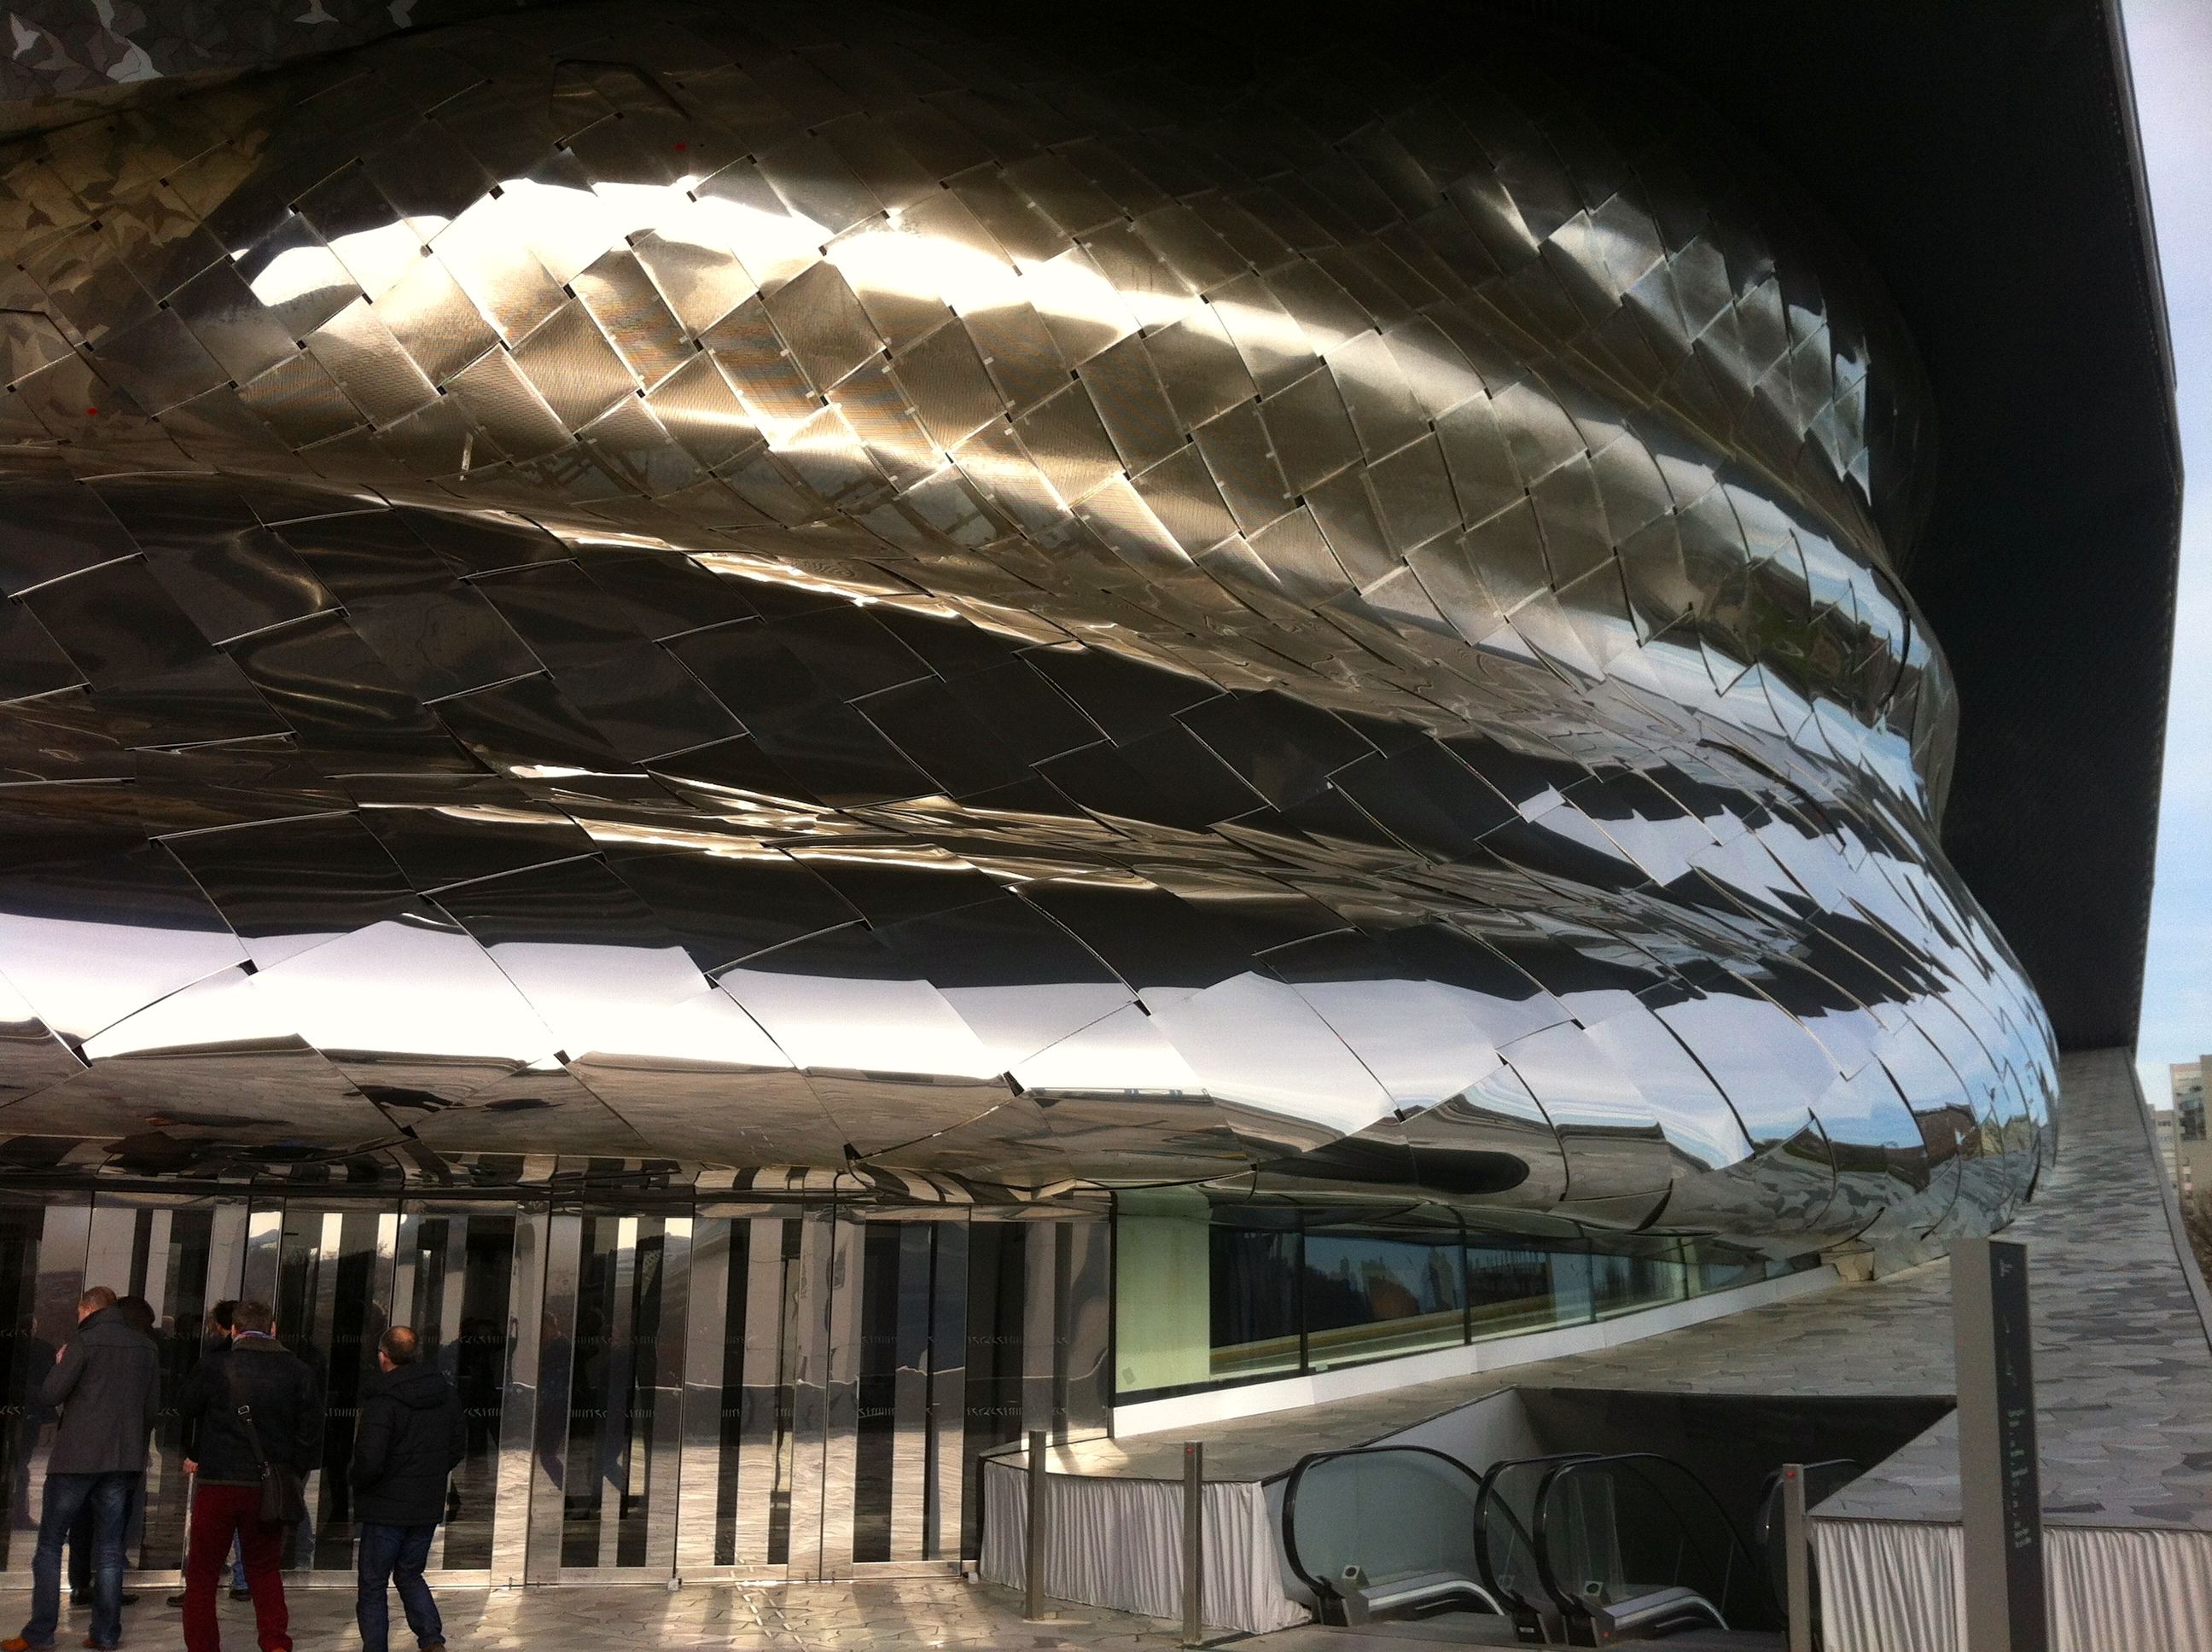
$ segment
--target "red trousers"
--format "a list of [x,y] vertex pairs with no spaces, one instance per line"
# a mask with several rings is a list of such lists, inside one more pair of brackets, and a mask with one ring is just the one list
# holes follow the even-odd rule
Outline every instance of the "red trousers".
[[211,1485],[200,1480],[193,1490],[185,1571],[184,1637],[187,1652],[220,1652],[221,1642],[216,1605],[218,1588],[232,1547],[234,1533],[240,1534],[245,1564],[257,1620],[257,1639],[263,1652],[289,1652],[292,1647],[281,1569],[283,1545],[289,1528],[263,1522],[259,1517],[261,1491],[258,1485]]

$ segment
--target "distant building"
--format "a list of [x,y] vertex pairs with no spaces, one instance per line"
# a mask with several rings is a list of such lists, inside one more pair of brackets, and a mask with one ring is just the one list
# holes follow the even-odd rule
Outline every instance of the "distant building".
[[2212,1198],[2212,1140],[2207,1139],[2204,1078],[2212,1069],[2212,1056],[2205,1056],[2194,1062],[2172,1064],[2169,1070],[2173,1107],[2160,1127],[2161,1145],[2166,1147],[2176,1187],[2185,1204]]

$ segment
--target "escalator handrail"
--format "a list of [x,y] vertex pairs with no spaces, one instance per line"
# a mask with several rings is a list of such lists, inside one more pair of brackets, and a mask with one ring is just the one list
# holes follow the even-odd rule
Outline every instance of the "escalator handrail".
[[1501,1600],[1510,1599],[1532,1610],[1539,1605],[1496,1577],[1487,1545],[1488,1522],[1494,1513],[1503,1513],[1507,1527],[1534,1559],[1537,1557],[1534,1538],[1498,1493],[1498,1482],[1507,1470],[1583,1460],[1599,1454],[1579,1452],[1565,1452],[1495,1461],[1482,1476],[1474,1509],[1475,1547],[1478,1567],[1485,1587]]
[[[1852,1479],[1865,1472],[1864,1466],[1851,1458],[1833,1458],[1796,1465],[1805,1478],[1808,1512],[1813,1503],[1812,1480],[1816,1471],[1841,1468],[1850,1470]],[[1757,1507],[1759,1521],[1765,1522],[1782,1483],[1783,1469],[1778,1467],[1767,1475],[1762,1484]],[[1757,1531],[1753,1532],[1754,1538],[1761,1534]]]
[[[1782,1615],[1764,1569],[1756,1564],[1750,1550],[1719,1499],[1692,1470],[1675,1460],[1655,1452],[1633,1452],[1588,1456],[1563,1463],[1547,1472],[1538,1491],[1534,1509],[1534,1551],[1540,1578],[1564,1613],[1587,1617],[1588,1604],[1562,1589],[1552,1566],[1547,1541],[1551,1493],[1565,1477],[1595,1467],[1620,1464],[1644,1480],[1679,1516],[1681,1512],[1664,1485],[1638,1465],[1646,1461],[1662,1464],[1701,1493],[1745,1572],[1768,1597],[1766,1604],[1778,1622]],[[1715,1604],[1725,1613],[1728,1578],[1723,1576],[1723,1600]]]
[[[1786,1593],[1786,1583],[1778,1581],[1778,1571],[1786,1579],[1787,1554],[1779,1546],[1783,1522],[1780,1509],[1784,1469],[1779,1467],[1770,1473],[1763,1483],[1749,1536],[1765,1564],[1769,1594]],[[1804,1479],[1807,1510],[1832,1493],[1823,1493],[1816,1499],[1814,1489],[1814,1476],[1822,1470],[1849,1470],[1838,1483],[1838,1489],[1864,1473],[1864,1466],[1853,1458],[1834,1458],[1796,1465]]]
[[1310,1453],[1300,1459],[1291,1470],[1285,1486],[1282,1515],[1282,1539],[1285,1555],[1294,1573],[1322,1600],[1336,1594],[1335,1580],[1316,1579],[1304,1570],[1298,1551],[1296,1533],[1296,1506],[1299,1486],[1308,1469],[1325,1461],[1350,1456],[1389,1453],[1419,1454],[1438,1459],[1468,1478],[1479,1497],[1482,1479],[1462,1461],[1442,1450],[1417,1444],[1361,1446]]

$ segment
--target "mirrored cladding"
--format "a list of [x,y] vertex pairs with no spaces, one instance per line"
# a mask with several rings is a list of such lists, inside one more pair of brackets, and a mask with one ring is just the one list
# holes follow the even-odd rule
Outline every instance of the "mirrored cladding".
[[[0,152],[10,297],[0,309],[0,1133],[11,1163],[258,1174],[352,1163],[496,1183],[567,1157],[726,1175],[914,1175],[1016,1199],[1080,1184],[1344,1208],[1336,1232],[1251,1223],[1219,1242],[1226,1278],[1301,1237],[1310,1276],[1224,1345],[1238,1371],[1412,1345],[1570,1297],[1589,1315],[1688,1287],[1674,1273],[1534,1255],[1595,1233],[1803,1251],[1859,1234],[1902,1245],[2006,1219],[2051,1129],[2052,1040],[2034,993],[1937,845],[1956,712],[1944,659],[1894,574],[1927,467],[1925,397],[1909,345],[1854,263],[1656,82],[1601,113],[1505,50],[1474,70],[1386,62],[1146,75],[1141,106],[1106,55],[974,43],[949,24],[840,3],[798,21],[643,0],[425,28],[274,75],[137,108],[112,143],[50,133]],[[1486,1286],[1378,1213],[1419,1202],[1531,1238]],[[883,1388],[902,1452],[928,1452],[905,1327],[838,1381]],[[888,1279],[937,1265],[921,1236],[884,1236],[866,1257]],[[687,1240],[736,1279],[755,1265],[736,1227]],[[647,1242],[557,1232],[555,1272]],[[593,1554],[660,1553],[670,1535],[653,1514]]]

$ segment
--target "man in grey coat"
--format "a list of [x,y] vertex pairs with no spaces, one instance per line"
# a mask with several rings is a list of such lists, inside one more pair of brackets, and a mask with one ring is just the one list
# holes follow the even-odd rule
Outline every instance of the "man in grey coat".
[[146,1462],[159,1400],[158,1357],[154,1342],[116,1312],[117,1296],[106,1286],[84,1291],[79,1300],[77,1330],[59,1351],[39,1391],[42,1403],[62,1412],[48,1462],[39,1536],[33,1564],[33,1609],[21,1635],[0,1643],[0,1652],[40,1652],[52,1646],[59,1617],[62,1552],[70,1528],[88,1503],[94,1511],[94,1607],[86,1646],[107,1649],[118,1644],[125,1521]]

